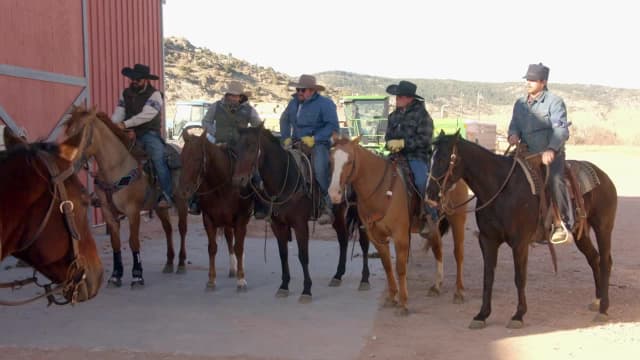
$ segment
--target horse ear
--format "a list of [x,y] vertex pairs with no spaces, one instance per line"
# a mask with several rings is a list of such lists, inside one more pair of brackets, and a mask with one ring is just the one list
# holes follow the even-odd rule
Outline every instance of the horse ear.
[[79,149],[81,141],[83,136],[83,132],[79,132],[79,133],[66,139],[63,143],[61,143],[59,147],[60,151],[60,156],[69,162],[73,162],[79,155]]
[[331,139],[331,143],[334,144],[339,140],[341,139],[340,134],[339,136],[338,132],[334,131],[332,134]]
[[26,140],[16,134],[8,127],[4,127],[4,134],[2,135],[4,138],[4,144],[7,149],[11,149],[13,147],[17,145],[24,144],[26,143]]
[[439,135],[440,136],[444,136],[445,134],[444,130],[442,129],[441,128]]
[[359,136],[357,136],[351,139],[352,143],[358,145],[360,142],[361,137]]
[[461,137],[460,132],[460,128],[458,128],[455,134],[456,137]]

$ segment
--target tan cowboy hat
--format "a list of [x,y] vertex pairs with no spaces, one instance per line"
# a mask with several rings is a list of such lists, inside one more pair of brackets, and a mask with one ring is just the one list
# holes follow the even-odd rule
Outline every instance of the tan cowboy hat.
[[245,91],[243,86],[241,82],[237,81],[231,81],[227,83],[227,86],[223,90],[225,94],[238,95],[243,95],[247,97],[248,99],[251,95],[251,91]]
[[325,87],[321,85],[317,84],[316,79],[313,75],[302,74],[299,79],[298,82],[291,82],[290,81],[289,86],[297,88],[314,89],[317,91],[321,91],[325,90]]

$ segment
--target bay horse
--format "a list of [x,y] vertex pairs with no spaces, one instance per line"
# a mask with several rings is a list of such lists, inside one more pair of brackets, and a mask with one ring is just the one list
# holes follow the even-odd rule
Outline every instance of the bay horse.
[[[499,246],[505,242],[511,247],[514,261],[515,279],[518,295],[517,310],[506,327],[519,328],[523,326],[523,317],[527,310],[525,291],[529,245],[541,234],[539,213],[540,197],[533,194],[525,174],[520,167],[514,167],[514,158],[497,155],[478,145],[463,139],[458,134],[450,135],[442,134],[435,142],[432,164],[432,175],[428,182],[427,193],[431,202],[437,205],[442,190],[446,190],[450,185],[462,178],[469,186],[477,197],[477,202],[481,209],[475,212],[479,231],[479,241],[482,252],[484,264],[483,299],[480,311],[473,319],[470,325],[472,329],[484,328],[491,311],[492,290]],[[617,205],[617,193],[614,185],[606,173],[591,163],[586,163],[595,171],[600,183],[592,190],[583,195],[586,215],[586,225],[580,236],[574,231],[576,246],[585,256],[593,272],[596,298],[589,308],[600,311],[593,321],[606,321],[609,304],[608,288],[612,263],[611,252],[611,236],[614,224]],[[590,238],[590,226],[595,233],[598,249],[594,248]]]
[[[282,271],[282,282],[276,294],[277,297],[287,297],[289,292],[290,273],[288,263],[288,242],[292,241],[292,228],[295,233],[298,249],[298,257],[304,273],[303,289],[299,302],[307,303],[312,300],[311,288],[312,283],[308,268],[309,260],[308,242],[309,238],[309,229],[308,222],[312,214],[314,201],[305,188],[302,170],[298,168],[292,154],[281,146],[280,141],[269,131],[260,126],[246,129],[239,129],[240,136],[233,149],[237,157],[233,178],[235,183],[246,185],[257,168],[264,184],[264,191],[258,195],[269,201],[272,208],[270,226],[277,239]],[[336,273],[330,281],[330,286],[339,286],[345,271],[348,240],[346,217],[347,203],[343,202],[333,206],[334,220],[332,225],[336,232],[340,248],[339,264]],[[363,263],[362,278],[358,289],[365,290],[369,288],[369,271],[366,260]],[[363,260],[367,258],[368,244],[361,236],[360,243],[363,250]]]
[[[419,228],[411,228],[410,199],[403,180],[393,180],[401,176],[389,160],[379,156],[359,145],[359,138],[351,140],[335,136],[331,155],[332,175],[329,192],[333,202],[341,201],[346,186],[351,185],[356,194],[358,214],[366,229],[367,235],[378,251],[388,280],[388,293],[384,306],[399,306],[398,315],[408,315],[407,299],[408,295],[406,275],[411,233],[419,233]],[[436,279],[429,291],[430,297],[439,295],[443,277],[442,246],[441,237],[451,226],[454,240],[454,253],[457,264],[456,292],[454,294],[454,303],[462,303],[464,299],[463,270],[464,248],[464,226],[466,219],[466,210],[465,201],[468,196],[468,188],[463,181],[451,189],[451,201],[462,206],[450,211],[439,225],[439,229],[433,233],[427,241],[427,246],[432,248],[436,262]],[[394,241],[396,257],[396,271],[398,278],[399,290],[392,269],[388,238]]]
[[[93,157],[98,165],[97,178],[101,186],[96,186],[96,193],[102,205],[102,211],[109,230],[114,260],[113,271],[108,281],[109,287],[118,287],[122,286],[123,266],[121,256],[120,223],[119,215],[124,214],[129,221],[129,245],[132,252],[134,262],[132,270],[131,288],[144,286],[143,271],[139,253],[140,249],[139,229],[140,225],[140,211],[145,210],[155,210],[166,236],[167,250],[167,258],[163,273],[173,273],[173,263],[175,255],[173,246],[172,231],[169,209],[156,207],[156,200],[160,193],[159,187],[150,185],[148,174],[141,169],[139,158],[134,157],[130,149],[134,149],[133,141],[126,133],[110,120],[106,114],[78,107],[72,110],[71,116],[65,124],[65,135],[70,136],[82,133],[81,157],[84,162]],[[177,272],[183,274],[186,270],[185,262],[186,256],[185,242],[187,227],[187,204],[175,185],[174,187],[174,200],[178,214],[178,227],[181,239]],[[173,184],[178,184],[179,170],[172,170]]]
[[199,136],[183,132],[184,146],[181,153],[182,167],[180,177],[180,186],[183,198],[187,199],[195,194],[199,199],[203,222],[208,238],[209,266],[209,276],[207,284],[207,289],[214,289],[216,285],[215,257],[217,253],[216,235],[219,228],[223,228],[230,259],[229,277],[237,276],[237,291],[243,291],[247,289],[244,266],[244,243],[253,204],[253,198],[251,194],[242,194],[240,187],[232,185],[232,180],[234,161],[225,147],[210,142],[206,137],[205,131]]
[[[0,301],[1,305],[20,305],[46,296],[50,303],[62,304],[88,300],[96,296],[102,284],[103,268],[87,219],[88,194],[76,175],[72,163],[78,152],[79,138],[70,139],[58,146],[50,143],[27,143],[5,127],[1,136],[7,149],[0,152],[0,192],[0,201],[3,205],[0,209],[0,260],[11,255],[25,262],[59,286],[52,290],[45,284],[46,293],[24,301]],[[0,285],[0,287],[19,287],[32,282],[40,286],[35,275],[30,278]],[[61,291],[65,301],[61,302],[53,296]]]

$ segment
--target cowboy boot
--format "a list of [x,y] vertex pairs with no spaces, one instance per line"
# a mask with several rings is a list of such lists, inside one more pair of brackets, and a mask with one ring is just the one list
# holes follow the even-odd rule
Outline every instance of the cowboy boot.
[[326,225],[333,224],[334,220],[334,217],[331,202],[326,199],[325,198],[323,206],[321,210],[321,213],[317,220],[319,225]]
[[189,200],[189,202],[188,213],[192,215],[199,215],[201,214],[201,210],[198,198],[196,196],[192,196]]
[[256,196],[254,198],[254,215],[255,219],[260,220],[264,220],[267,216],[267,211],[265,206],[263,202]]

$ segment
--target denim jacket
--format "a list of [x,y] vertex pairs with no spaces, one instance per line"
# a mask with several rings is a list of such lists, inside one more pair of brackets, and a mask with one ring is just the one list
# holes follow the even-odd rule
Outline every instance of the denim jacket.
[[508,132],[509,136],[514,135],[518,135],[523,143],[527,144],[529,151],[534,152],[540,152],[551,149],[557,152],[563,152],[565,143],[569,137],[569,129],[570,123],[567,119],[567,114],[566,107],[562,98],[544,90],[543,93],[530,104],[527,101],[527,96],[523,97],[517,100],[514,106],[513,113]]
[[316,143],[329,144],[333,132],[339,129],[336,107],[332,100],[316,93],[309,99],[300,103],[295,94],[280,118],[280,131],[282,140],[292,137],[295,139],[299,139],[305,136],[313,136]]

